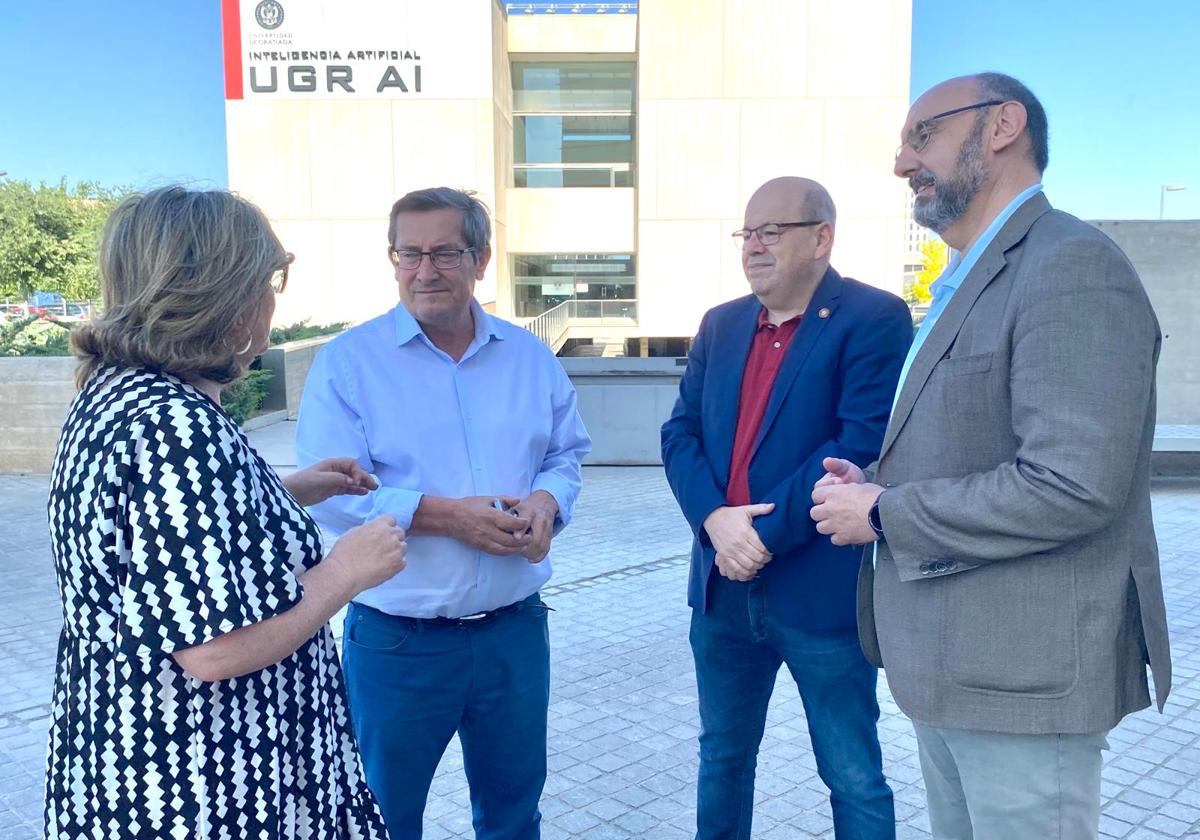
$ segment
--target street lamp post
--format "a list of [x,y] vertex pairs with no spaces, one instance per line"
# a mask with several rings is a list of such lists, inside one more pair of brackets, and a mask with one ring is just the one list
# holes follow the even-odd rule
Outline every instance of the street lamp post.
[[1166,192],[1181,191],[1187,189],[1186,185],[1176,184],[1164,184],[1160,186],[1160,207],[1159,220],[1163,220],[1164,216],[1164,205]]

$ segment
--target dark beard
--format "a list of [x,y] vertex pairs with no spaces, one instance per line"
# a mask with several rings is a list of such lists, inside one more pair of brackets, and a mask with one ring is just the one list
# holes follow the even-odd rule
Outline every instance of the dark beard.
[[965,140],[960,148],[952,174],[946,178],[939,180],[926,171],[910,178],[910,184],[918,188],[927,183],[934,183],[933,198],[925,200],[917,199],[914,205],[914,218],[917,223],[940,234],[957,222],[965,215],[971,202],[987,180],[989,173],[982,159],[982,138],[985,121],[977,120],[970,136]]

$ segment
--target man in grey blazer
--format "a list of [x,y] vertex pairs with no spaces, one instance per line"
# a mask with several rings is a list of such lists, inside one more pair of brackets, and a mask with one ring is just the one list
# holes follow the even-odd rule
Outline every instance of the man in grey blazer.
[[1117,246],[1091,226],[1050,207],[1039,184],[1047,161],[1047,124],[1041,104],[1025,86],[1010,77],[991,73],[945,81],[916,99],[903,128],[894,171],[914,188],[916,220],[939,233],[955,252],[906,361],[879,459],[865,469],[831,458],[813,492],[813,518],[835,544],[867,544],[859,576],[859,635],[868,658],[885,669],[895,700],[915,724],[934,837],[1009,840],[1097,837],[1102,754],[1106,734],[1125,715],[1150,705],[1145,666],[1151,665],[1160,710],[1171,686],[1167,628],[1150,502],[1149,465],[1155,419],[1155,366],[1161,341],[1157,321],[1135,271]]

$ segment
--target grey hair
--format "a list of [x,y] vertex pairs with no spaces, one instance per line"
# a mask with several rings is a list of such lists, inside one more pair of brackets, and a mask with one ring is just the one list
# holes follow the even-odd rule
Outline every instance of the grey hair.
[[261,210],[250,202],[225,191],[193,191],[176,185],[126,197],[109,215],[101,236],[99,262],[104,310],[101,317],[72,331],[72,349],[80,361],[75,378],[80,386],[101,366],[146,367],[188,378],[202,378],[225,384],[245,374],[245,362],[238,359],[239,341],[231,336],[232,330],[249,319],[271,289],[268,278],[287,263],[287,255]]
[[804,214],[807,219],[824,221],[836,227],[836,207],[829,193],[821,184],[810,180],[804,198]]
[[395,247],[396,218],[402,213],[425,212],[441,209],[457,209],[462,213],[461,232],[467,246],[473,249],[478,260],[489,246],[491,230],[488,208],[476,195],[474,191],[443,187],[435,187],[409,192],[394,203],[390,212],[388,233],[389,245]]
[[1040,173],[1044,173],[1048,164],[1048,123],[1045,111],[1041,103],[1028,87],[1018,80],[1010,76],[995,72],[978,73],[973,77],[976,81],[979,95],[983,100],[994,99],[1019,102],[1025,108],[1027,116],[1026,132],[1030,142],[1030,159]]

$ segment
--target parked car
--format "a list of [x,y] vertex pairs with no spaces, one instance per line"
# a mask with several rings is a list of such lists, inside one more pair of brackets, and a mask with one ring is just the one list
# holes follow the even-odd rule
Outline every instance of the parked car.
[[31,311],[31,308],[24,304],[14,304],[6,303],[0,305],[0,320],[7,322],[21,320],[36,315],[36,313]]
[[35,311],[42,317],[62,322],[81,322],[89,320],[91,316],[91,309],[90,304],[83,302],[76,303],[68,302],[50,304],[40,307],[29,307],[31,314]]
[[90,308],[87,304],[73,303],[65,303],[65,311],[60,314],[56,312],[50,316],[60,321],[73,322],[81,322],[89,320],[91,316],[90,312]]

